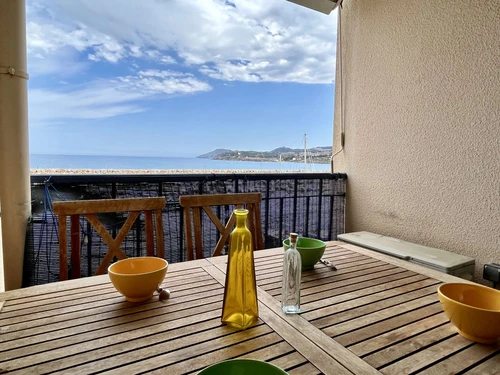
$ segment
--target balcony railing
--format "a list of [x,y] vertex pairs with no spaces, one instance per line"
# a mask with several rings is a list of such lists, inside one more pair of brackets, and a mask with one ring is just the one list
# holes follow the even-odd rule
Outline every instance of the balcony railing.
[[[163,212],[165,258],[172,263],[185,260],[184,227],[182,209],[179,204],[180,195],[250,192],[261,192],[263,197],[261,208],[262,229],[266,248],[281,246],[281,242],[292,230],[303,236],[331,240],[344,231],[345,187],[346,175],[325,173],[242,174],[124,175],[75,175],[31,176],[33,215],[27,229],[23,286],[37,285],[59,280],[58,232],[57,219],[52,213],[51,202],[58,200],[67,200],[165,196],[167,205]],[[107,250],[106,246],[88,223],[81,219],[82,276],[92,275]],[[140,256],[145,254],[145,240],[142,235],[144,222],[142,217],[125,240],[122,247],[127,256]],[[204,247],[208,251],[214,248],[219,235],[206,218],[203,235]],[[100,219],[114,236],[118,232],[124,220],[118,215],[109,214]],[[217,215],[224,221],[228,219],[234,207],[221,207],[216,210]]]

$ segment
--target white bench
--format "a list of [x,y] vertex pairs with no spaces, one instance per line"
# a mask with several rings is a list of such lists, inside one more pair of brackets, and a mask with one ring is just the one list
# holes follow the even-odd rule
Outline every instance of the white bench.
[[337,239],[383,253],[431,268],[444,273],[449,274],[469,280],[472,280],[475,270],[475,259],[473,258],[443,250],[416,244],[390,237],[368,232],[363,231],[341,234],[337,236]]

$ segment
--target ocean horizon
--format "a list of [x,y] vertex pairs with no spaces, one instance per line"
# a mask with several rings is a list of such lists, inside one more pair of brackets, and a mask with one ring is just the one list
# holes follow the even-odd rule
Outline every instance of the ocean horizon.
[[127,170],[206,170],[210,171],[219,170],[293,171],[299,172],[304,171],[313,172],[330,171],[330,164],[320,164],[308,163],[306,169],[303,163],[283,162],[275,161],[277,162],[236,161],[216,160],[192,157],[162,157],[140,156],[109,156],[87,155],[63,155],[41,154],[30,154],[30,169],[65,169],[118,170],[122,169]]

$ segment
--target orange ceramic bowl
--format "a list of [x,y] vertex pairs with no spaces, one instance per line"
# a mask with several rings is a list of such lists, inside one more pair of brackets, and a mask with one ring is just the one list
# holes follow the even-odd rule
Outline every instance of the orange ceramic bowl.
[[164,279],[168,268],[168,262],[164,259],[156,257],[137,257],[135,258],[128,258],[117,262],[109,266],[108,273],[110,279],[114,286],[120,293],[124,295],[127,300],[133,302],[139,302],[147,300],[151,298]]
[[472,341],[485,344],[495,344],[500,337],[500,291],[491,288],[476,284],[456,283],[442,284],[438,289],[438,295],[445,314],[456,327],[460,335]]

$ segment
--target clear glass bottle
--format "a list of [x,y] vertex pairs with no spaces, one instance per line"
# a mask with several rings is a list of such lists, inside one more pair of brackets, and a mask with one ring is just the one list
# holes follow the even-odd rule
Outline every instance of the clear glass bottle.
[[293,314],[300,313],[300,297],[301,275],[301,269],[302,265],[300,253],[298,252],[297,247],[298,235],[295,233],[291,233],[289,241],[290,247],[284,252],[283,267],[282,294],[281,302],[282,310],[288,314]]
[[233,212],[236,218],[236,227],[231,233],[227,266],[222,315],[222,322],[233,327],[240,329],[245,329],[257,322],[258,318],[257,292],[254,263],[252,236],[246,225],[248,210],[244,209],[237,209]]

